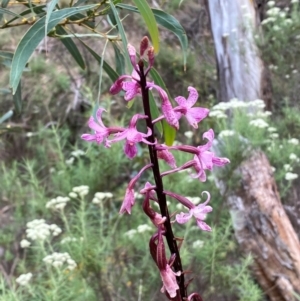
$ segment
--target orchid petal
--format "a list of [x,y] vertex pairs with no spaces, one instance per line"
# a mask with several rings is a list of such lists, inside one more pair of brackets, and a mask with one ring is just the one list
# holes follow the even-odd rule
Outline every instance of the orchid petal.
[[193,212],[192,214],[191,210],[187,213],[185,213],[181,212],[181,213],[176,215],[176,220],[179,224],[183,224],[189,221],[193,215]]
[[130,143],[127,141],[126,140],[124,147],[124,152],[129,159],[133,159],[137,154],[137,148],[136,144],[132,143]]
[[192,125],[196,130],[198,127],[198,123],[206,117],[208,116],[209,110],[205,108],[195,107],[196,108],[192,108],[187,111],[186,115],[185,115],[190,125]]
[[193,87],[190,86],[188,87],[189,95],[186,101],[186,105],[189,109],[190,108],[196,103],[198,98],[198,94],[197,90]]

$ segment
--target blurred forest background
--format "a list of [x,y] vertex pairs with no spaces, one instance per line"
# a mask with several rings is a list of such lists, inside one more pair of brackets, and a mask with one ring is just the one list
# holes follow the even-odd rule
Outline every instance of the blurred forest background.
[[[181,252],[185,269],[191,271],[191,287],[202,295],[204,301],[263,301],[300,300],[300,178],[300,105],[300,6],[298,1],[248,1],[240,20],[252,19],[248,11],[256,13],[255,26],[251,26],[251,45],[260,61],[260,71],[253,65],[247,65],[250,74],[261,72],[261,96],[254,99],[224,97],[224,87],[231,84],[223,71],[228,52],[219,62],[216,53],[217,34],[212,35],[214,23],[212,3],[219,1],[190,0],[148,1],[151,7],[161,9],[177,18],[185,30],[189,41],[186,72],[183,67],[183,55],[177,37],[160,27],[161,49],[155,60],[155,66],[173,97],[187,94],[187,86],[194,86],[199,92],[198,104],[211,110],[210,117],[200,124],[199,131],[192,131],[182,122],[175,143],[202,144],[202,133],[213,127],[217,137],[216,152],[231,160],[230,166],[211,174],[206,183],[191,181],[186,173],[175,174],[163,180],[166,188],[187,196],[196,203],[200,202],[201,191],[210,191],[214,210],[207,218],[207,223],[213,227],[212,233],[201,232],[191,222],[185,227],[174,225],[176,236],[185,237]],[[122,145],[117,144],[109,149],[81,141],[80,135],[88,132],[87,121],[93,110],[99,87],[99,65],[94,56],[77,40],[73,39],[85,61],[85,70],[81,69],[59,39],[50,36],[39,44],[22,75],[22,112],[0,122],[0,301],[50,300],[97,301],[166,300],[160,292],[161,281],[148,251],[148,240],[152,225],[146,222],[141,208],[135,207],[131,216],[119,216],[119,210],[128,181],[147,161],[147,152],[139,147],[139,156],[132,161],[127,160],[122,153]],[[129,110],[121,96],[111,96],[108,91],[113,81],[103,73],[100,102],[107,110],[105,124],[126,124],[133,111],[141,111],[141,104],[137,100]],[[0,117],[10,110],[16,110],[9,86],[9,65],[5,57],[0,55]],[[142,37],[148,34],[140,15],[120,11],[128,41],[137,48]],[[14,52],[20,39],[28,29],[26,25],[0,29],[0,51]],[[101,56],[106,39],[90,37],[83,41]],[[236,30],[225,28],[220,37],[221,45],[230,44]],[[104,58],[115,67],[115,50],[109,43]],[[104,16],[98,21],[103,33],[111,27]],[[183,154],[174,154],[178,163],[187,161]],[[71,24],[70,29],[84,33],[84,29]],[[17,13],[20,4],[8,4],[9,10],[13,5]],[[233,56],[243,55],[248,49],[242,49]],[[170,202],[171,211],[181,210]],[[69,6],[68,1],[59,2],[62,7]],[[251,86],[251,81],[244,80],[243,86]],[[235,74],[238,78],[248,74],[245,70],[243,75]]]

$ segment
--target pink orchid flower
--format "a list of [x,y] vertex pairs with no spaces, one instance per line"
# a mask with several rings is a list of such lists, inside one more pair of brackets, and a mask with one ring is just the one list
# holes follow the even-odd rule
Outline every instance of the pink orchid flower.
[[145,138],[150,136],[152,132],[150,128],[148,128],[148,130],[147,134],[138,131],[136,127],[136,126],[138,119],[144,119],[149,118],[145,115],[137,114],[135,114],[132,118],[129,124],[129,127],[122,132],[121,133],[117,133],[113,139],[112,140],[108,140],[109,143],[113,143],[121,140],[126,139],[126,141],[124,147],[124,151],[127,157],[130,159],[134,158],[137,154],[137,148],[136,144],[139,142],[142,142],[149,145],[153,145],[156,143],[152,143],[148,141]]
[[183,96],[179,96],[175,98],[175,100],[178,104],[179,106],[175,108],[174,109],[175,112],[179,112],[179,114],[178,119],[179,119],[181,115],[185,115],[190,125],[194,127],[196,130],[198,127],[198,123],[206,117],[208,116],[209,110],[205,108],[197,107],[192,107],[197,101],[198,97],[198,93],[196,89],[190,86],[189,88],[188,86],[189,95],[187,99],[186,100]]
[[122,90],[124,89],[125,93],[124,100],[129,101],[136,97],[136,96],[141,94],[141,89],[139,81],[140,81],[140,77],[136,70],[133,70],[133,71],[130,77],[130,75],[123,75],[118,78],[116,82],[112,85],[110,89],[110,93],[114,95],[118,93]]
[[[209,192],[205,191],[201,194],[206,193],[207,195],[207,199],[203,204],[195,205],[191,202],[187,203],[189,202],[184,201],[185,205],[189,208],[189,212],[188,213],[180,212],[182,213],[176,215],[176,220],[179,224],[183,224],[187,222],[194,216],[196,219],[197,224],[199,228],[205,231],[211,231],[211,227],[204,222],[204,221],[206,217],[207,213],[211,212],[214,209],[210,206],[206,206],[210,200],[210,196]],[[183,203],[182,200],[181,203]]]
[[[157,90],[162,101],[161,108],[163,114],[164,115],[160,117],[153,121],[154,123],[164,118],[169,124],[177,130],[179,129],[179,122],[180,114],[175,112],[170,101],[166,92],[166,91],[157,85],[153,83],[147,83],[147,87],[151,89],[153,88]],[[178,117],[179,114],[179,118]]]
[[223,166],[231,162],[226,158],[216,157],[214,153],[208,150],[211,148],[214,137],[214,133],[212,129],[211,129],[203,134],[203,139],[207,139],[209,141],[205,145],[201,145],[197,147],[186,145],[181,145],[169,147],[164,146],[157,146],[156,148],[158,151],[168,149],[178,150],[194,154],[194,159],[187,162],[182,166],[172,170],[162,173],[161,176],[165,176],[170,174],[176,172],[189,168],[193,167],[197,173],[191,176],[194,178],[198,178],[201,182],[206,182],[206,175],[205,170],[212,170],[213,166]]
[[214,165],[219,166],[223,166],[229,163],[230,163],[229,159],[225,158],[216,157],[214,153],[208,150],[211,148],[213,142],[214,136],[214,132],[211,128],[210,130],[204,133],[203,135],[203,139],[207,139],[209,141],[204,145],[197,146],[198,152],[194,157],[194,161],[195,161],[194,167],[197,173],[197,174],[192,177],[196,178],[200,178],[198,179],[203,182],[206,181],[206,177],[205,170],[212,170],[212,169]]
[[96,113],[96,121],[93,116],[91,116],[88,122],[88,126],[94,131],[94,134],[84,134],[80,137],[83,139],[89,142],[96,142],[97,144],[101,144],[105,139],[105,147],[110,147],[109,143],[106,138],[107,138],[110,134],[117,133],[124,130],[123,128],[117,127],[111,127],[107,128],[103,123],[102,119],[102,115],[103,111],[107,111],[103,108],[99,108]]

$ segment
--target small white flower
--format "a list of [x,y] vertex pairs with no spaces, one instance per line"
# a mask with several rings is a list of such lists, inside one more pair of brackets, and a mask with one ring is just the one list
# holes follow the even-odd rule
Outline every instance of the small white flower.
[[284,166],[283,166],[285,171],[291,171],[292,169],[291,165],[289,164],[284,164]]
[[34,220],[26,224],[27,227],[26,232],[26,237],[32,240],[45,240],[49,235],[50,237],[50,232],[49,225],[45,223],[45,220],[41,219],[37,220]]
[[219,119],[227,118],[227,116],[223,111],[215,110],[214,111],[210,111],[209,116],[212,117],[217,117],[215,118]]
[[69,195],[71,198],[77,198],[78,194],[77,196],[77,193],[73,192],[70,192]]
[[291,181],[298,178],[298,175],[294,173],[288,172],[287,172],[285,176],[285,178],[287,181]]
[[290,78],[290,75],[286,74],[288,75],[285,75],[285,78],[288,79]]
[[62,231],[60,227],[59,227],[55,224],[51,224],[49,227],[52,232],[53,237],[54,236],[58,236]]
[[273,173],[276,171],[276,168],[272,166],[271,165],[271,169]]
[[62,239],[60,243],[63,244],[72,242],[76,242],[78,240],[74,237],[66,237]]
[[65,161],[66,164],[70,166],[71,165],[74,163],[75,158],[74,157],[70,157],[69,159]]
[[277,133],[271,133],[270,136],[270,138],[275,139],[279,137],[279,134]]
[[145,224],[141,225],[140,224],[137,228],[137,231],[138,233],[142,233],[147,231],[151,231],[152,229],[149,225]]
[[219,138],[221,138],[233,136],[235,135],[235,131],[233,130],[224,130],[219,133]]
[[52,266],[57,268],[62,267],[64,263],[68,264],[66,269],[71,270],[73,270],[77,265],[67,252],[63,253],[61,253],[55,252],[50,255],[48,255],[42,260],[47,264],[52,265]]
[[267,131],[270,132],[275,132],[278,130],[276,128],[272,127],[268,127]]
[[194,135],[195,134],[191,131],[187,131],[183,134],[188,138],[191,139]]
[[20,244],[21,248],[28,248],[31,244],[28,240],[24,239],[22,240],[21,240]]
[[72,151],[71,154],[73,157],[77,157],[77,158],[81,156],[84,156],[85,154],[85,152],[79,149],[78,150]]
[[73,187],[72,191],[76,193],[82,197],[86,196],[89,192],[89,186],[85,185],[80,185],[82,186]]
[[291,0],[291,3],[294,4],[298,3],[299,0]]
[[16,277],[16,281],[19,285],[23,286],[27,286],[33,275],[31,274],[33,273],[28,273],[26,274],[21,274],[17,279]]
[[299,140],[296,138],[292,138],[287,141],[287,142],[294,145],[298,145],[299,144]]
[[267,123],[262,119],[258,118],[260,119],[257,119],[251,120],[249,124],[256,127],[261,128],[265,128],[269,127],[268,123]]
[[291,153],[289,157],[290,160],[293,161],[299,161],[299,159],[297,155],[293,153]]
[[268,1],[267,4],[269,7],[274,7],[275,5],[275,1]]
[[132,229],[124,233],[125,236],[128,236],[129,239],[131,239],[136,235],[137,231],[138,230]]
[[199,249],[203,247],[204,243],[204,241],[198,240],[197,240],[193,242],[192,247],[195,249]]

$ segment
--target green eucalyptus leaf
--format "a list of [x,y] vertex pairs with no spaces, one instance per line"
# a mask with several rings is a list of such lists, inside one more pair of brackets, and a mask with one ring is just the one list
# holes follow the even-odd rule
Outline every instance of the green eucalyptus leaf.
[[48,4],[46,12],[45,27],[45,36],[47,36],[48,30],[48,24],[50,20],[51,15],[54,9],[58,2],[58,0],[51,0]]
[[[76,45],[72,39],[72,38],[67,37],[69,38],[65,38],[61,39],[61,40],[64,45],[68,50],[75,60],[79,66],[83,69],[85,69],[85,63]],[[63,27],[59,25],[57,26],[56,27],[56,33],[59,35],[66,35],[67,33]]]
[[129,71],[129,73],[131,73],[133,68],[131,64],[131,63],[127,49],[127,46],[128,44],[125,32],[117,10],[113,2],[110,0],[109,3],[114,16],[118,26],[118,30],[121,37],[124,50],[124,54],[127,67]]
[[22,103],[21,86],[21,81],[19,81],[19,83],[17,87],[16,92],[17,93],[13,94],[13,99],[15,107],[15,109],[18,115],[19,114],[20,114],[22,110]]
[[153,12],[150,7],[146,0],[133,0],[142,17],[144,20],[149,32],[155,52],[156,53],[158,53],[160,44],[159,38],[159,34],[157,25]]
[[13,112],[14,111],[10,110],[2,116],[0,118],[0,124],[1,124],[11,117],[12,115],[13,117]]
[[[1,8],[4,9],[6,8],[9,2],[9,0],[2,0],[1,3]],[[0,22],[2,20],[4,12],[0,10]]]
[[3,8],[0,7],[0,15],[1,17],[4,13],[5,14],[11,15],[17,18],[22,18],[22,16],[7,9]]
[[[29,29],[25,34],[19,43],[13,58],[11,69],[10,78],[10,84],[13,90],[13,94],[15,94],[17,88],[21,78],[22,73],[30,57],[36,48],[45,36],[45,16],[40,19],[33,25]],[[58,11],[54,11],[51,15],[48,25],[48,32],[58,24],[62,20],[68,17],[81,11],[87,10],[93,8],[97,6],[97,4],[92,5],[88,5],[80,7],[74,7],[62,9]]]
[[112,44],[114,49],[115,55],[116,69],[117,73],[121,74],[125,74],[125,60],[124,56],[120,50],[117,44],[113,42]]
[[[157,23],[162,26],[176,35],[181,45],[181,47],[183,52],[184,68],[186,65],[187,55],[188,45],[188,41],[186,33],[184,29],[176,18],[169,14],[161,10],[156,9],[152,9],[155,18]],[[124,4],[119,4],[116,6],[139,14],[139,10],[135,7],[130,5]]]
[[[108,75],[112,81],[113,82],[114,82],[118,79],[119,75],[116,71],[112,69],[108,63],[104,60],[103,61],[103,68]],[[100,56],[92,49],[80,39],[79,40],[94,57],[100,64],[101,62],[101,56]]]
[[[30,9],[28,9],[20,13],[20,16],[24,17],[25,16],[32,13],[32,10],[35,14],[36,17],[43,17],[46,13],[44,9],[47,6],[44,4],[36,6],[34,6],[32,4],[32,9]],[[9,24],[18,19],[18,17],[16,17],[11,19],[5,24]],[[28,5],[24,5],[27,6],[28,8]]]

